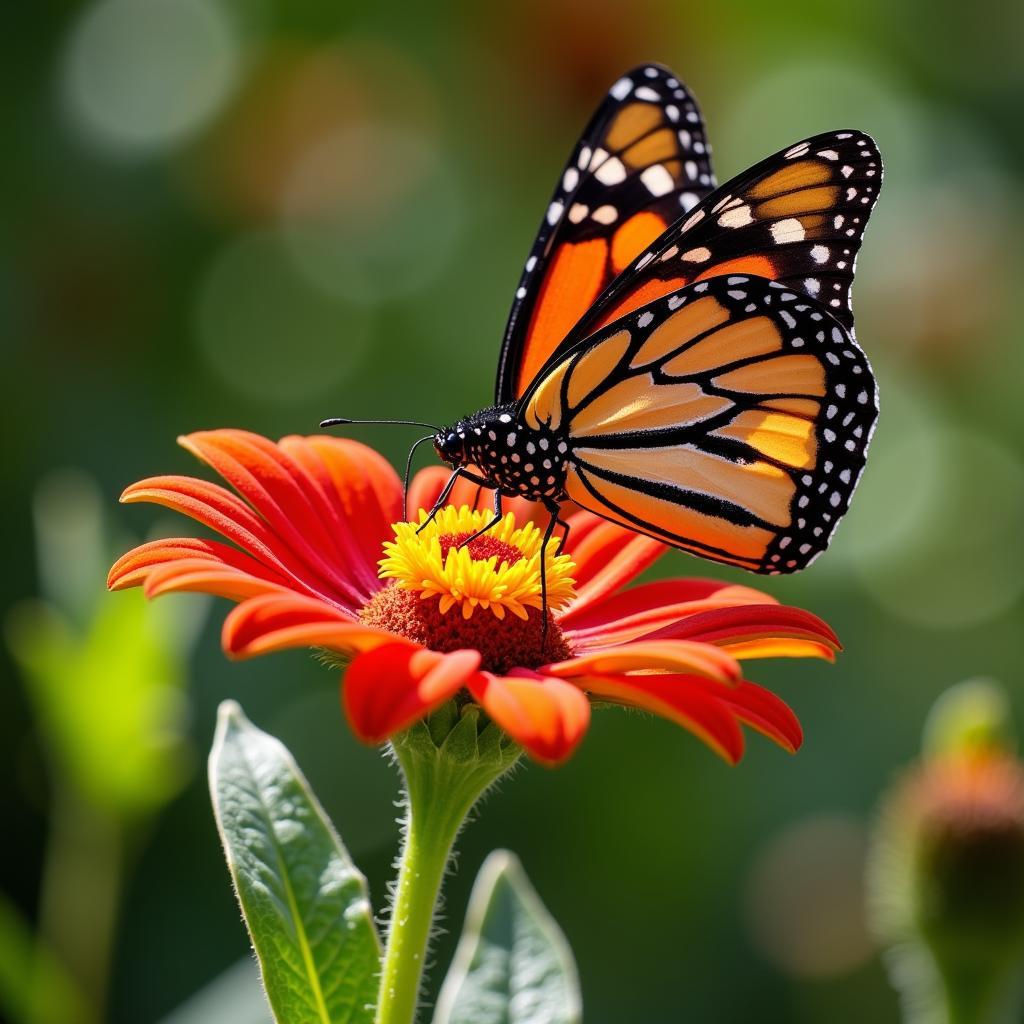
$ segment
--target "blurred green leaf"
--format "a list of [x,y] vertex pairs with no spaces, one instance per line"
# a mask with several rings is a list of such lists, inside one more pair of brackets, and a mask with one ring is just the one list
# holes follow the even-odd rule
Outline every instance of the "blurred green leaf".
[[35,938],[28,923],[12,903],[0,892],[0,1016],[14,1024],[91,1024],[94,1018],[82,994],[52,953]]
[[6,616],[6,634],[57,772],[86,803],[116,819],[137,816],[165,803],[178,791],[188,775],[189,762],[183,736],[186,713],[186,659],[207,602],[178,596],[150,605],[138,590],[112,596],[103,585],[110,556],[103,536],[102,497],[93,479],[77,470],[52,473],[37,488],[33,504],[40,586],[44,600],[19,604]]
[[235,702],[222,703],[209,768],[211,794],[228,865],[261,968],[264,985],[277,1020],[285,1024],[372,1023],[374,1016],[381,948],[371,914],[366,884],[287,749],[274,738],[252,726]]
[[472,893],[464,929],[451,968],[440,993],[434,1024],[575,1024],[581,1020],[582,1009],[577,972],[571,951],[559,927],[543,905],[514,854],[501,850],[493,852],[482,866]]
[[25,603],[15,608],[7,622],[8,643],[19,665],[51,750],[66,776],[92,804],[117,814],[135,814],[163,804],[177,792],[187,776],[188,762],[183,742],[185,666],[175,641],[173,604],[149,605],[139,590],[103,596],[84,635],[80,635],[60,612],[44,603]]

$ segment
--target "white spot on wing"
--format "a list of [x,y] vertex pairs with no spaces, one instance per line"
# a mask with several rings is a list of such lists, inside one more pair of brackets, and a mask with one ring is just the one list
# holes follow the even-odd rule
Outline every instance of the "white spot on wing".
[[613,84],[609,91],[610,95],[618,100],[624,99],[633,90],[633,83],[629,78],[623,77]]
[[776,222],[771,225],[770,232],[775,243],[779,244],[803,241],[806,233],[801,222],[794,217]]
[[614,185],[623,181],[626,177],[626,171],[624,166],[620,160],[616,157],[608,157],[594,172],[596,178],[606,185]]
[[733,209],[727,210],[719,216],[718,221],[721,226],[734,229],[745,226],[753,222],[753,218],[749,206],[742,204]]
[[675,186],[672,176],[662,164],[655,164],[645,169],[640,176],[642,183],[653,196],[659,197],[672,191]]

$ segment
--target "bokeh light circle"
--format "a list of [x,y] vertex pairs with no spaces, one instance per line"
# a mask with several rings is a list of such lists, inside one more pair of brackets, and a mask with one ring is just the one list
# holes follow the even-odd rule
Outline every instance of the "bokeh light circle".
[[64,82],[67,105],[77,128],[93,143],[124,155],[142,155],[165,149],[197,133],[220,108],[235,84],[239,65],[239,44],[232,26],[220,8],[209,0],[103,0],[86,8],[72,31],[65,57]]
[[437,278],[452,255],[463,221],[462,197],[452,169],[435,140],[419,130],[394,123],[364,122],[350,124],[323,139],[306,154],[286,185],[283,203],[284,228],[297,266],[321,288],[346,300],[370,305],[412,295]]
[[217,254],[205,272],[197,297],[197,334],[202,353],[224,383],[245,397],[285,404],[302,402],[327,395],[349,376],[363,354],[371,332],[371,321],[365,309],[355,308],[313,286],[296,269],[280,232],[269,230],[242,235]]
[[[854,535],[854,545],[861,553],[850,562],[854,571],[879,605],[908,623],[935,628],[971,627],[1005,612],[1024,593],[1024,530],[1024,465],[1016,454],[993,439],[976,432],[933,422],[930,431],[910,433],[871,453],[875,497],[873,522],[862,518]],[[891,528],[885,520],[886,509],[890,511]]]

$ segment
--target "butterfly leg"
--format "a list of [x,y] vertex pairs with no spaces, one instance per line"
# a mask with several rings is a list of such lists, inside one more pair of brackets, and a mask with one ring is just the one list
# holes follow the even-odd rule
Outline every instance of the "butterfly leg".
[[465,546],[474,540],[486,533],[499,523],[504,517],[502,502],[502,496],[500,491],[494,490],[494,517],[483,527],[468,537],[458,545],[460,548]]
[[482,487],[490,486],[489,482],[481,476],[464,469],[460,468],[453,471],[425,520],[415,531],[418,535],[436,516],[447,500],[457,480],[461,477]]
[[553,509],[545,504],[551,514],[542,541],[540,549],[540,567],[542,610],[541,652],[545,650],[549,627],[547,596],[546,563],[546,548],[553,534],[555,526],[559,521],[557,506]]
[[560,517],[560,509],[558,505],[554,503],[550,505],[544,505],[554,518],[555,524],[562,527],[563,531],[556,551],[556,555],[560,555],[563,553],[571,528],[568,522]]

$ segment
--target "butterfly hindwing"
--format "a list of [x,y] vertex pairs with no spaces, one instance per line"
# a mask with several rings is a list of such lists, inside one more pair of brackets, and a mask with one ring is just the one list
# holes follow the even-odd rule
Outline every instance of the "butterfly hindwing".
[[853,330],[851,291],[857,254],[881,184],[882,162],[873,140],[862,132],[850,130],[825,133],[787,147],[718,188],[642,253],[595,303],[564,343],[564,348],[631,310],[693,282],[725,274],[753,274],[781,282],[816,299],[848,329]]
[[594,115],[573,152],[548,207],[516,291],[506,330],[498,369],[496,395],[499,404],[519,398],[552,353],[617,274],[679,218],[709,193],[714,184],[702,117],[692,95],[667,69],[653,63],[639,66],[618,80]]
[[875,384],[869,363],[844,325],[819,303],[783,284],[748,275],[726,275],[699,282],[639,308],[574,347],[546,371],[520,403],[519,414],[527,427],[555,429],[568,443],[566,496],[591,511],[701,556],[762,573],[792,572],[805,567],[826,545],[847,507],[861,472],[877,411]]

